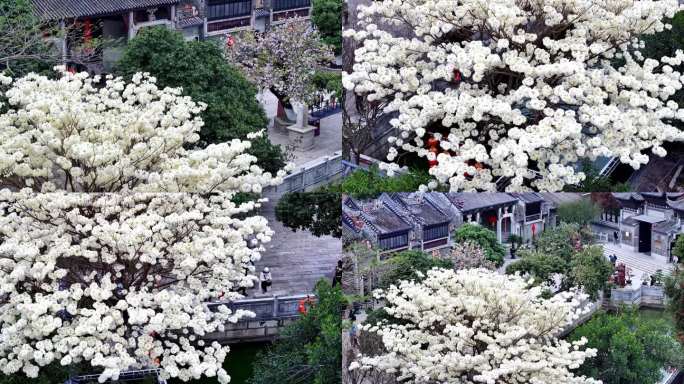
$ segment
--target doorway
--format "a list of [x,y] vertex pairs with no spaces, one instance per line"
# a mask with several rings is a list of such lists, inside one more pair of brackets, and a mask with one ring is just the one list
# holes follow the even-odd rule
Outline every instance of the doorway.
[[639,233],[638,248],[638,252],[645,253],[651,253],[651,236],[652,224],[650,223],[639,221]]

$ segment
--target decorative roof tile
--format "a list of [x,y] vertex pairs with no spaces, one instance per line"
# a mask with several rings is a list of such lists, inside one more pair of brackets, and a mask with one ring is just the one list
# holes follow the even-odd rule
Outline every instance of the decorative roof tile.
[[77,18],[91,16],[101,16],[135,10],[158,6],[176,4],[180,3],[180,0],[33,0],[33,4],[38,15],[45,20],[53,20]]

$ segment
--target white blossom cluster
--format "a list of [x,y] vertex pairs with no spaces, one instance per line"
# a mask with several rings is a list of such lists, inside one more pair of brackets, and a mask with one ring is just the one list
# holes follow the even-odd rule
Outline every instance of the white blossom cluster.
[[386,290],[376,292],[375,296],[385,303],[384,310],[394,321],[384,320],[380,323],[363,325],[363,330],[381,336],[384,352],[373,356],[360,356],[350,364],[349,369],[379,370],[396,377],[399,382],[447,384],[503,383],[514,384],[531,383],[540,384],[601,383],[593,379],[575,376],[572,372],[588,358],[596,355],[596,350],[580,348],[586,343],[586,339],[571,343],[558,338],[558,334],[584,311],[581,306],[582,295],[572,292],[561,293],[549,299],[542,298],[542,287],[531,287],[522,277],[506,275],[483,269],[458,270],[444,269],[429,270],[423,282],[402,281]]
[[[595,160],[598,156],[615,157],[636,169],[648,161],[647,149],[659,156],[665,156],[663,142],[684,140],[684,134],[672,124],[684,120],[684,112],[671,98],[684,81],[679,70],[684,54],[679,50],[675,57],[664,57],[659,60],[645,59],[639,50],[645,47],[640,37],[672,27],[662,21],[679,11],[678,0],[548,0],[530,1],[508,0],[380,0],[359,8],[359,27],[344,34],[359,41],[352,73],[342,76],[345,88],[374,101],[389,102],[386,111],[399,113],[391,122],[400,134],[389,139],[392,145],[385,168],[391,174],[400,167],[394,161],[400,152],[412,152],[432,162],[437,161],[429,172],[440,182],[449,183],[452,190],[493,190],[498,177],[510,178],[509,190],[537,189],[555,191],[586,178],[575,166],[581,159]],[[425,142],[432,138],[439,140],[438,151],[430,151]]]
[[223,304],[218,311],[209,311],[205,302],[240,298],[235,290],[241,286],[252,286],[255,279],[253,262],[258,260],[263,243],[270,241],[272,234],[264,217],[237,218],[253,209],[257,203],[251,202],[236,206],[224,193],[205,198],[195,194],[171,193],[162,194],[140,193],[95,194],[67,193],[36,194],[29,191],[10,193],[6,190],[0,194],[0,352],[0,368],[6,376],[21,371],[29,376],[36,376],[41,366],[54,362],[66,365],[83,362],[104,370],[100,377],[101,382],[109,378],[116,379],[122,370],[159,366],[164,377],[176,377],[185,380],[216,376],[221,384],[230,380],[222,366],[230,347],[201,340],[208,333],[223,330],[225,324],[251,314],[242,311],[232,312]]
[[300,102],[309,103],[316,90],[313,83],[316,68],[333,60],[334,56],[331,48],[322,41],[319,33],[308,20],[296,17],[288,19],[283,23],[270,27],[266,32],[244,31],[237,33],[233,44],[225,48],[227,60],[238,68],[261,89],[270,89],[281,98],[287,98],[291,102]]
[[137,73],[129,84],[120,78],[72,74],[61,68],[56,80],[34,74],[16,80],[0,75],[0,83],[7,88],[8,111],[0,117],[0,370],[7,375],[19,372],[35,378],[43,366],[55,362],[64,366],[85,363],[102,372],[98,380],[116,379],[124,370],[159,366],[163,378],[176,377],[185,381],[207,376],[226,384],[230,379],[222,365],[230,348],[203,339],[206,334],[223,330],[226,324],[254,314],[243,310],[232,312],[225,304],[209,311],[207,302],[239,299],[238,289],[255,285],[254,264],[272,233],[265,218],[253,214],[262,200],[234,203],[237,192],[261,193],[264,187],[280,184],[287,168],[272,176],[255,165],[256,158],[244,152],[258,133],[241,140],[201,147],[198,143],[204,105],[182,95],[180,89],[158,88],[153,77]]
[[0,188],[7,187],[17,190],[27,187],[44,192],[60,190],[82,192],[151,191],[184,192],[238,191],[259,193],[263,187],[280,183],[286,169],[273,176],[255,165],[257,158],[244,152],[251,147],[250,141],[234,140],[201,148],[193,147],[199,140],[199,131],[203,124],[199,114],[206,106],[181,95],[181,89],[158,88],[153,77],[138,73],[127,83],[121,78],[90,76],[86,73],[62,72],[58,80],[32,73],[13,82],[6,94],[9,101],[9,111],[0,117]]

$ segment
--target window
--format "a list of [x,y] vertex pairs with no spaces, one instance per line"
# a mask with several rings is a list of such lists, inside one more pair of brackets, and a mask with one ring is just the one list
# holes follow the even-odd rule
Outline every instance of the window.
[[276,11],[310,7],[311,1],[309,0],[273,0],[273,10]]
[[210,0],[207,9],[207,19],[210,20],[233,18],[250,15],[251,13],[251,0]]
[[379,245],[382,250],[389,250],[396,249],[408,246],[408,232],[398,233],[400,234],[379,235]]
[[443,238],[448,236],[448,223],[439,224],[428,226],[423,227],[423,241],[428,241],[436,239]]

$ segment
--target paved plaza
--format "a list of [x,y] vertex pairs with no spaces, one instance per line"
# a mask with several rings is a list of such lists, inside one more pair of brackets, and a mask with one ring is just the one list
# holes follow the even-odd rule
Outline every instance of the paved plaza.
[[635,252],[629,247],[625,245],[608,242],[603,244],[604,250],[604,255],[607,257],[614,254],[617,256],[617,263],[623,263],[631,270],[632,276],[632,286],[640,286],[644,277],[654,274],[657,270],[661,270],[665,273],[673,268],[673,264],[667,262],[667,258],[661,256]]
[[258,275],[264,267],[269,266],[273,279],[273,285],[266,295],[262,294],[259,288],[255,288],[248,291],[248,297],[281,296],[305,294],[313,292],[316,282],[321,278],[332,279],[337,261],[341,258],[342,252],[341,240],[330,236],[317,237],[305,231],[294,232],[280,223],[275,218],[275,207],[277,203],[277,195],[267,195],[269,202],[265,203],[260,210],[260,214],[268,219],[270,227],[276,232],[271,242],[266,245],[266,251],[262,253],[262,258],[256,265]]
[[[295,149],[291,151],[291,161],[300,166],[326,156],[332,156],[334,152],[341,151],[342,147],[342,114],[338,113],[321,119],[321,134],[315,138],[315,144],[313,148],[304,151]],[[271,142],[282,146],[285,151],[290,147],[287,133],[273,128],[273,118],[275,117],[277,109],[277,98],[270,92],[266,92],[259,95],[259,99],[265,110],[270,121],[268,132],[268,136]]]

